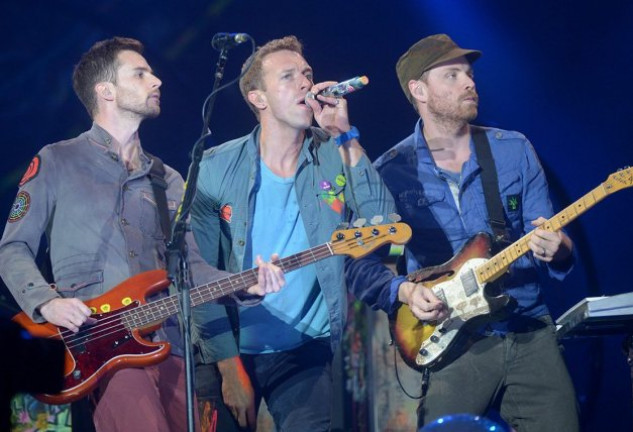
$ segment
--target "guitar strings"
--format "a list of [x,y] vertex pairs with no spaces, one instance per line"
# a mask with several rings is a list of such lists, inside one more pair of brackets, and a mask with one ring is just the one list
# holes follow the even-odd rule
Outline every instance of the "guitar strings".
[[[131,310],[123,310],[108,316],[94,325],[84,327],[77,333],[67,330],[60,332],[61,337],[67,342],[67,347],[71,349],[85,343],[86,339],[97,340],[107,337],[123,329],[127,328],[126,324],[131,324],[131,328],[140,328],[149,326],[152,322],[157,321],[177,313],[179,304],[178,295],[174,295],[152,302],[143,304]],[[256,269],[249,270],[193,289],[190,296],[195,305],[207,302],[226,295],[252,285],[257,282]],[[296,261],[290,267],[295,268],[296,264],[303,262],[302,257],[294,256],[278,260],[274,263],[285,270],[287,262]],[[317,261],[333,255],[326,249],[312,254],[313,259],[307,261]],[[233,279],[243,279],[236,290]],[[146,319],[151,315],[151,320]],[[158,311],[159,317],[155,316]]]
[[[76,333],[66,329],[51,337],[57,338],[61,336],[69,350],[85,343],[88,338],[94,341],[107,337],[125,329],[129,331],[138,330],[143,327],[149,327],[152,323],[168,317],[178,312],[179,296],[175,294],[153,302],[142,304],[132,310],[123,310],[108,316],[96,324],[83,327]],[[238,274],[194,288],[191,293],[190,298],[194,306],[219,298],[254,284],[257,280],[256,274],[257,267]],[[334,242],[329,242],[295,255],[272,262],[286,272],[291,271],[300,266],[308,264],[311,260],[303,261],[309,254],[314,262],[335,255],[330,246],[338,247],[343,244],[347,246],[365,240],[361,238],[351,238]],[[373,236],[372,240],[379,240],[390,234],[379,233]],[[241,279],[237,289],[235,289],[234,279]],[[293,268],[289,270],[285,268],[287,263]],[[142,325],[133,328],[137,321]],[[147,321],[148,315],[151,315],[151,320]],[[374,250],[380,243],[368,251]],[[156,312],[160,315],[157,319]]]

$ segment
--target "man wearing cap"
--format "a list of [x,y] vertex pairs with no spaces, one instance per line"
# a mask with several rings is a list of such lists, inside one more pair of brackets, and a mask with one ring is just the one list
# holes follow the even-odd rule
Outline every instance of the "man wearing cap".
[[[484,415],[493,407],[516,431],[577,431],[579,426],[573,386],[558,347],[551,318],[542,298],[540,278],[564,279],[573,266],[572,241],[564,232],[538,228],[553,215],[546,178],[532,146],[525,136],[518,132],[471,126],[478,113],[478,96],[473,76],[472,64],[482,52],[460,48],[445,34],[426,36],[400,57],[395,69],[403,91],[421,117],[413,133],[381,156],[375,164],[395,199],[400,215],[414,230],[405,252],[407,273],[445,263],[459,252],[469,239],[479,232],[493,233],[482,181],[483,155],[478,158],[474,137],[477,130],[486,138],[496,171],[498,190],[493,192],[502,199],[498,209],[504,213],[506,240],[513,242],[530,232],[529,251],[514,261],[508,273],[501,278],[503,291],[513,299],[502,316],[464,332],[465,340],[449,350],[448,359],[424,371],[423,397],[418,412],[420,427],[446,414],[461,413]],[[442,321],[450,314],[449,308],[429,289],[391,274],[375,256],[346,264],[347,280],[358,296],[373,306],[392,314],[402,305],[421,321]]]

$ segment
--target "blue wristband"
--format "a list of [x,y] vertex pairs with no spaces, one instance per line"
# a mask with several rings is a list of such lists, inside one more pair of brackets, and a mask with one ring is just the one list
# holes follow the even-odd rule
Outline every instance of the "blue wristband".
[[355,138],[357,139],[361,136],[357,128],[351,125],[351,129],[335,138],[334,137],[334,141],[338,147],[349,141]]

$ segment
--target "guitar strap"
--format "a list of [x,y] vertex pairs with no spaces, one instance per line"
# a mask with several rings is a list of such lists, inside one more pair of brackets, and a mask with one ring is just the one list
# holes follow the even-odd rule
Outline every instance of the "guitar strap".
[[[166,190],[168,185],[165,179],[166,172],[162,160],[157,157],[145,152],[153,161],[150,171],[148,175],[150,179],[157,205],[161,227],[165,237],[165,244],[169,243],[171,239],[171,222],[167,205]],[[226,307],[227,314],[232,325],[233,334],[239,345],[239,325],[238,308]]]
[[493,233],[493,240],[495,249],[500,250],[511,243],[505,221],[504,211],[500,196],[496,166],[491,151],[489,141],[483,128],[472,126],[474,146],[477,159],[482,171],[481,176],[485,200],[488,212],[489,220]]
[[161,228],[165,237],[165,242],[168,243],[171,239],[171,223],[167,205],[166,190],[168,185],[165,179],[166,172],[162,160],[155,156],[145,153],[151,158],[153,162],[148,176],[150,179],[157,206]]

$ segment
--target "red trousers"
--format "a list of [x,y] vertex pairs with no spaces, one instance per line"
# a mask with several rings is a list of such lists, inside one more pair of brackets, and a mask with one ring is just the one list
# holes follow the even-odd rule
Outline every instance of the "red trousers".
[[[185,366],[184,359],[172,355],[160,364],[143,368],[130,368],[121,370],[115,373],[108,381],[104,381],[100,388],[100,396],[93,417],[97,432],[127,432],[131,431],[146,432],[187,432],[186,399]],[[195,429],[199,432],[199,422],[197,409],[194,396],[194,413]]]

